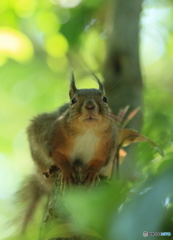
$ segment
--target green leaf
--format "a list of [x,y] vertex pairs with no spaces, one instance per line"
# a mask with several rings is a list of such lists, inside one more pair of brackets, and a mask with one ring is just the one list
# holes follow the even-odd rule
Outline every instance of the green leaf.
[[81,235],[82,234],[91,236],[96,237],[99,239],[103,240],[102,236],[101,236],[95,231],[93,229],[87,228],[80,229],[80,231],[78,230],[76,225],[71,223],[67,223],[65,224],[61,224],[56,226],[51,229],[43,239],[44,240],[48,240],[48,239],[56,237],[67,238],[77,235]]

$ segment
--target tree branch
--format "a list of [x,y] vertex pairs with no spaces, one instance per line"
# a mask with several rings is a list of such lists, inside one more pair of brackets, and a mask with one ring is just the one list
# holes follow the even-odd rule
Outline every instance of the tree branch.
[[[73,223],[71,213],[66,207],[66,206],[63,200],[63,194],[61,188],[61,174],[59,170],[58,172],[54,174],[54,177],[52,190],[50,195],[48,204],[46,210],[43,222],[42,223],[40,234],[40,240],[100,240],[96,237],[87,235],[72,233],[70,227],[71,227]],[[77,184],[81,185],[80,180],[81,177],[80,172],[76,171],[77,177]],[[101,179],[106,179],[102,175]],[[62,235],[66,235],[65,237]]]

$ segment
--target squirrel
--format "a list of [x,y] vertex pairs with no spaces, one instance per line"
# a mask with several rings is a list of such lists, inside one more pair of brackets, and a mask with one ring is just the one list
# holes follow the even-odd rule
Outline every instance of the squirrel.
[[[60,168],[61,174],[61,185],[63,190],[67,186],[72,186],[76,181],[76,174],[73,168],[77,165],[82,169],[83,175],[82,184],[89,186],[93,186],[97,185],[100,179],[99,174],[106,175],[106,169],[113,165],[116,155],[118,136],[118,127],[111,115],[111,110],[108,105],[108,100],[104,93],[104,87],[100,80],[94,75],[100,89],[76,89],[74,74],[72,72],[70,82],[70,88],[69,92],[70,102],[62,106],[57,110],[53,112],[40,114],[33,119],[27,130],[28,138],[30,146],[31,154],[36,166],[36,172],[27,185],[29,190],[29,185],[31,185],[35,196],[30,197],[30,202],[27,213],[25,214],[24,229],[27,224],[36,206],[36,204],[41,196],[50,192],[52,184],[52,179],[50,176],[53,171]],[[48,179],[43,178],[43,173],[48,178]]]

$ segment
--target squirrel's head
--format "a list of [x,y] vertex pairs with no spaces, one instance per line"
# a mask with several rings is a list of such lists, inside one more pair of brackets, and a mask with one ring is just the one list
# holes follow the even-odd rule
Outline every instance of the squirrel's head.
[[84,125],[90,126],[94,126],[94,125],[99,123],[104,122],[110,119],[110,109],[108,106],[108,100],[104,93],[104,89],[103,85],[96,75],[94,75],[96,81],[97,81],[99,88],[97,89],[77,89],[75,84],[75,80],[73,72],[72,71],[70,82],[70,89],[69,94],[71,102],[70,105],[70,113],[71,117],[79,121],[80,123],[84,123]]

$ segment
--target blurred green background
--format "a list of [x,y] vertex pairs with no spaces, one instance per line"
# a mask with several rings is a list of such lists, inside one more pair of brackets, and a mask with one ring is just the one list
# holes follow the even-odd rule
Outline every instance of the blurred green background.
[[[101,74],[106,52],[106,42],[108,35],[109,24],[107,20],[109,13],[109,1],[97,0],[24,0],[0,0],[0,7],[0,128],[0,222],[1,226],[0,233],[0,238],[19,239],[10,236],[15,229],[7,227],[7,232],[4,224],[13,215],[10,200],[21,181],[27,174],[32,172],[33,166],[30,155],[25,131],[30,119],[38,113],[51,111],[68,101],[68,77],[70,68],[74,68],[77,79],[77,87],[94,87],[95,83],[89,77],[90,70]],[[100,193],[100,208],[106,200],[111,206],[98,228],[96,230],[111,239],[115,239],[114,231],[116,231],[117,239],[142,239],[142,232],[148,230],[143,227],[148,220],[146,214],[153,210],[152,216],[156,216],[150,222],[150,231],[172,231],[173,237],[173,208],[172,204],[173,168],[172,154],[173,150],[173,65],[173,1],[163,0],[144,0],[141,17],[140,50],[141,65],[145,87],[144,100],[144,117],[142,133],[156,142],[165,152],[165,157],[161,158],[155,150],[146,143],[138,143],[137,155],[139,159],[137,168],[139,172],[137,180],[124,183],[113,183],[107,194]],[[39,222],[35,219],[26,239],[37,239]],[[123,232],[123,226],[128,226],[128,232],[135,231],[136,225],[139,231],[131,237]],[[99,219],[83,220],[93,225]],[[91,198],[88,202],[93,201],[86,209],[91,209],[95,201]],[[125,204],[129,203],[120,211],[120,215],[115,211]],[[40,220],[40,211],[36,217]],[[133,207],[137,212],[134,217]],[[113,202],[109,203],[111,195]],[[156,219],[162,219],[157,224]],[[147,190],[152,188],[153,192]],[[141,235],[137,234],[141,231]]]

